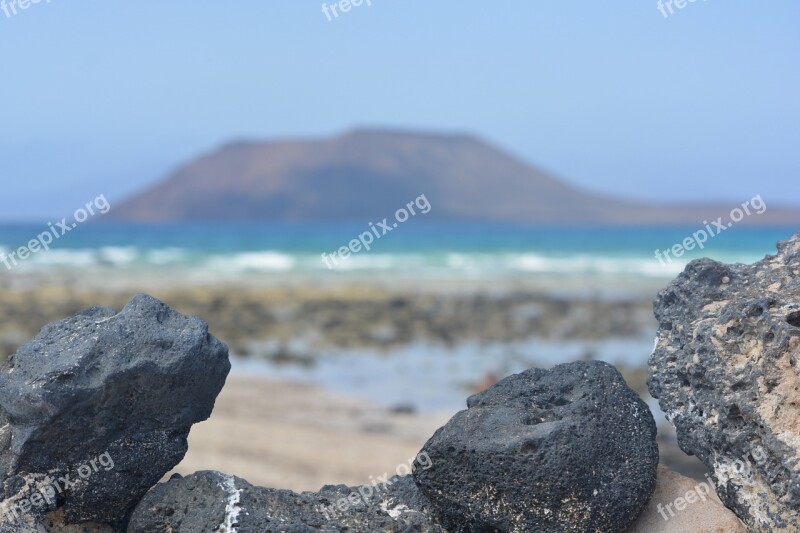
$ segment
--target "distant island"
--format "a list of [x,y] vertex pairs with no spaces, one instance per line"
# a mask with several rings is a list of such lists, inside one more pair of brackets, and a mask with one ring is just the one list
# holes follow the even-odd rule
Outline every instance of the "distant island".
[[[447,221],[476,220],[532,224],[695,225],[727,215],[736,204],[674,204],[624,200],[584,190],[555,177],[477,137],[468,135],[440,134],[385,130],[354,130],[329,139],[253,141],[231,143],[187,163],[154,186],[120,203],[109,213],[113,218],[142,222],[263,220],[267,221],[372,220],[389,216],[422,193],[426,195],[434,208],[428,216]],[[800,208],[772,205],[770,198],[763,198],[769,208],[761,214],[745,218],[741,223],[765,225],[800,224]]]

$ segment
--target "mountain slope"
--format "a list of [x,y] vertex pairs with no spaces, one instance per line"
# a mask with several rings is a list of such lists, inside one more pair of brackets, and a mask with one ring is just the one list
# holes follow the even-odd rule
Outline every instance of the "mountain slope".
[[[638,224],[697,223],[712,216],[726,215],[733,206],[671,206],[631,202],[598,195],[575,188],[474,137],[386,131],[358,130],[330,139],[299,141],[245,142],[230,144],[183,166],[164,181],[112,209],[115,218],[142,221],[195,220],[380,220],[423,193],[434,207],[428,216],[445,219],[472,219],[534,223],[587,223]],[[800,223],[800,212],[770,209],[762,216],[749,218],[761,222]]]

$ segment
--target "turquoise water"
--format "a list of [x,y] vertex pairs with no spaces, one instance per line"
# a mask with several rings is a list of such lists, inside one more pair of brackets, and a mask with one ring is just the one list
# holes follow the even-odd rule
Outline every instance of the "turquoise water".
[[[364,224],[175,224],[160,226],[87,223],[58,239],[49,251],[40,251],[9,271],[0,262],[0,277],[28,273],[80,273],[98,271],[102,274],[84,277],[105,282],[135,273],[151,273],[168,280],[191,278],[195,272],[201,280],[264,278],[283,280],[291,274],[300,274],[303,281],[323,279],[335,282],[372,275],[382,279],[405,276],[414,282],[423,278],[490,281],[484,285],[493,287],[498,277],[516,280],[537,279],[544,287],[562,289],[568,280],[579,289],[589,287],[593,295],[611,279],[627,289],[634,279],[644,280],[649,298],[690,259],[705,255],[728,262],[751,262],[775,251],[775,243],[790,236],[796,228],[732,228],[675,263],[663,265],[655,258],[654,250],[671,248],[698,228],[542,228],[481,224],[445,224],[413,219],[375,242],[371,251],[363,251],[343,261],[338,269],[329,270],[321,259],[322,252],[331,253],[368,229]],[[502,376],[534,366],[546,366],[591,356],[632,367],[644,365],[652,347],[654,330],[633,337],[582,341],[552,341],[534,338],[514,343],[458,343],[455,347],[419,342],[389,352],[317,351],[314,366],[277,365],[255,358],[234,360],[234,370],[243,374],[263,373],[273,378],[307,381],[385,405],[412,405],[418,409],[453,411],[462,407],[471,387],[489,373]],[[0,252],[9,253],[45,230],[47,225],[0,225]]]
[[[699,229],[691,227],[657,228],[551,228],[472,223],[448,224],[413,218],[375,241],[369,251],[363,250],[340,261],[334,269],[329,269],[321,259],[322,252],[330,254],[370,229],[366,224],[341,223],[287,224],[243,223],[188,223],[157,225],[94,223],[79,226],[54,242],[49,251],[39,251],[10,269],[16,271],[100,268],[168,270],[269,274],[296,272],[335,276],[348,273],[437,272],[442,274],[478,277],[530,272],[558,275],[598,274],[649,277],[673,277],[690,259],[707,256],[728,262],[751,262],[775,251],[775,243],[790,236],[798,228],[732,228],[706,242],[704,251],[697,249],[672,262],[658,262],[654,250],[671,248]],[[0,225],[0,253],[8,254],[48,229],[46,224]],[[0,272],[8,270],[0,263]]]

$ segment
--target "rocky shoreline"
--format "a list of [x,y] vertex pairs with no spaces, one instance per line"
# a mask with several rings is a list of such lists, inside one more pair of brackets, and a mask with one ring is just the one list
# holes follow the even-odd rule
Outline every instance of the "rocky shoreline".
[[[274,365],[308,368],[318,364],[320,353],[364,353],[404,358],[403,349],[421,343],[442,347],[442,352],[457,352],[458,343],[471,342],[495,345],[500,351],[524,353],[513,344],[517,341],[560,343],[582,341],[588,346],[604,343],[611,339],[632,339],[643,345],[640,359],[616,366],[633,389],[648,402],[646,352],[656,328],[651,301],[657,290],[651,287],[629,291],[616,290],[616,296],[586,294],[584,290],[558,294],[533,284],[517,282],[487,288],[481,284],[454,287],[371,285],[246,285],[177,283],[155,287],[154,295],[183,313],[204,317],[213,333],[228,342],[233,356]],[[124,284],[114,290],[83,281],[64,279],[9,284],[0,294],[0,359],[11,354],[46,324],[100,303],[121,309],[132,295],[132,288]],[[659,429],[662,458],[672,469],[700,480],[706,471],[697,461],[681,452],[669,426]],[[554,364],[538,359],[535,351],[525,348],[531,359],[523,368]],[[480,386],[480,377],[463,383],[462,396]],[[591,347],[573,355],[586,360],[599,357]],[[148,277],[142,284],[155,285]]]
[[[523,286],[493,291],[481,289],[463,293],[440,292],[407,288],[400,290],[374,285],[322,287],[315,288],[215,285],[199,287],[190,286],[156,291],[152,294],[184,313],[204,317],[215,334],[231,341],[231,351],[240,356],[256,356],[270,359],[297,360],[313,358],[313,354],[292,351],[290,346],[295,339],[305,339],[309,350],[331,348],[388,350],[417,341],[437,342],[447,345],[465,341],[508,342],[536,338],[556,340],[573,339],[595,340],[636,336],[655,329],[650,296],[644,293],[614,299],[581,295],[556,295]],[[0,291],[0,350],[0,358],[9,355],[47,323],[72,315],[101,301],[114,308],[121,308],[135,292],[131,290],[111,291],[75,286],[49,286],[30,288],[10,288]],[[258,344],[269,340],[273,348],[258,351]]]
[[[693,483],[659,467],[656,426],[648,407],[609,363],[582,361],[513,374],[467,400],[467,406],[437,431],[396,477],[383,477],[361,486],[329,485],[314,493],[255,487],[242,478],[208,470],[156,482],[185,456],[190,426],[208,418],[230,368],[227,347],[210,334],[204,321],[182,315],[151,296],[137,295],[118,313],[109,308],[92,308],[47,326],[9,358],[0,372],[0,469],[2,473],[2,531],[74,531],[74,523],[85,531],[126,532],[221,532],[394,531],[398,532],[683,531],[703,517],[700,531],[797,532],[800,521],[800,453],[797,349],[800,344],[800,234],[779,245],[779,253],[751,266],[722,264],[708,260],[694,261],[655,301],[659,332],[650,363],[648,387],[676,428],[680,448],[697,456],[712,470],[707,483]],[[711,485],[731,512],[722,509],[712,495]]]
[[[206,418],[229,367],[223,345],[209,334],[203,321],[183,316],[151,297],[140,295],[131,300],[120,313],[96,307],[45,328],[10,359],[2,375],[4,394],[0,395],[0,411],[5,421],[3,516],[0,531],[70,531],[76,522],[83,531],[113,532],[162,531],[301,531],[313,527],[321,531],[446,531],[470,531],[470,524],[449,523],[436,509],[450,509],[449,498],[437,505],[440,488],[425,489],[428,481],[415,477],[427,471],[453,472],[462,459],[447,459],[451,445],[436,445],[434,436],[401,477],[385,479],[361,487],[329,486],[314,494],[255,487],[239,478],[209,471],[174,477],[144,493],[150,485],[176,464],[187,448],[188,425]],[[593,441],[607,439],[609,430],[619,430],[618,446],[632,450],[620,456],[621,465],[643,457],[649,489],[642,491],[636,477],[618,476],[636,504],[620,516],[605,516],[609,524],[629,524],[639,515],[655,485],[657,456],[654,422],[645,405],[611,366],[598,362],[581,362],[558,367],[550,372],[536,370],[508,378],[469,401],[473,408],[486,410],[488,434],[476,439],[508,448],[506,439],[492,439],[496,428],[515,434],[513,419],[533,433],[518,449],[512,438],[509,461],[521,451],[519,467],[533,464],[528,456],[538,445],[543,452],[585,442],[584,480],[594,479]],[[578,417],[570,427],[598,426],[580,439],[570,431],[547,429],[545,410],[534,416],[526,407],[532,378],[546,388],[538,393],[543,409],[572,411]],[[75,436],[67,457],[58,445],[31,464],[24,442],[40,450],[69,428]],[[630,431],[615,425],[629,420],[635,426],[644,422],[641,444],[650,449],[644,457],[631,447]],[[615,419],[599,423],[592,408],[606,383],[619,398],[599,400]],[[530,517],[521,522],[507,524],[500,530],[521,531],[529,529]],[[565,465],[554,465],[544,487],[557,482]],[[615,502],[592,488],[589,502]],[[502,414],[508,401],[520,401],[517,414]],[[629,404],[639,414],[631,418],[618,409],[620,402]],[[578,529],[598,517],[576,514]],[[575,394],[578,408],[552,394]],[[529,479],[520,474],[521,487],[510,487],[510,494],[518,494]],[[460,429],[455,432],[471,441],[472,430]],[[491,445],[484,450],[494,458],[497,449]],[[474,473],[477,491],[482,484],[478,471]],[[575,485],[566,479],[562,490],[569,491]],[[457,416],[442,429],[459,424]],[[445,486],[465,486],[445,479]],[[175,389],[178,380],[190,389]],[[554,437],[563,442],[539,442]],[[359,503],[351,496],[357,493],[363,498]],[[488,468],[489,481],[497,473]],[[174,392],[184,399],[175,403]],[[69,408],[75,400],[81,409]],[[568,453],[561,460],[574,460]]]

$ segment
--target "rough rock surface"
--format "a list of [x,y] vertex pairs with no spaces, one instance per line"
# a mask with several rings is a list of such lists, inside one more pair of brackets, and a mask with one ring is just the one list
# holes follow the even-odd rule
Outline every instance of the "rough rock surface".
[[429,498],[439,522],[452,533],[493,531],[512,532],[545,531],[549,532],[624,531],[640,514],[654,490],[658,460],[655,423],[647,406],[626,384],[621,376],[610,364],[594,361],[559,365],[550,370],[532,369],[504,379],[491,388],[468,399],[468,409],[458,413],[427,442],[423,449],[431,459],[431,469],[414,469],[414,477],[421,490]]
[[779,244],[779,252],[752,265],[727,265],[707,259],[696,260],[656,298],[655,307],[659,328],[654,351],[650,358],[649,389],[677,430],[680,448],[697,456],[711,469],[720,499],[741,518],[751,531],[800,532],[800,316],[800,233],[788,241]]
[[172,531],[183,533],[205,533],[210,531],[248,533],[297,533],[320,532],[330,533],[349,532],[447,533],[431,520],[427,508],[429,504],[418,490],[410,476],[394,477],[377,486],[349,487],[343,485],[323,487],[318,493],[306,492],[298,494],[292,491],[255,487],[242,479],[211,471],[201,471],[182,478],[176,477],[155,487],[147,494],[134,511],[129,524],[128,533]]
[[152,297],[139,295],[132,298],[119,314],[108,308],[91,308],[68,319],[46,325],[35,338],[20,348],[0,370],[0,500],[5,500],[0,511],[0,531],[22,531],[23,524],[40,521],[48,511],[61,510],[67,522],[122,523],[143,494],[185,456],[190,425],[207,418],[230,368],[226,346],[209,334],[206,325],[201,319],[182,315]]
[[708,480],[698,481],[682,476],[659,464],[656,488],[645,510],[626,533],[747,533],[747,530],[734,513],[722,505]]

